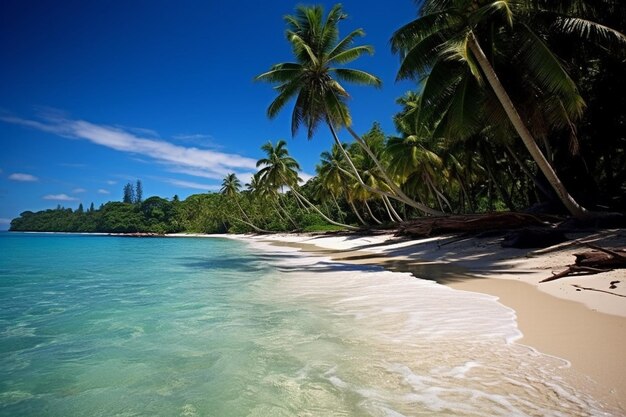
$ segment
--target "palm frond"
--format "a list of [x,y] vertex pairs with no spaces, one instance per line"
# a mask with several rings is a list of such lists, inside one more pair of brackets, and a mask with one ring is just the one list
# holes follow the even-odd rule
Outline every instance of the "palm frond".
[[382,87],[382,81],[377,77],[367,72],[360,70],[344,68],[334,68],[329,70],[336,75],[338,79],[344,81],[360,85],[373,86],[378,88]]
[[471,26],[473,26],[494,16],[500,17],[504,19],[508,26],[512,26],[514,17],[511,5],[512,1],[510,0],[500,0],[496,1],[491,1],[478,9],[469,16],[469,22]]
[[335,45],[333,49],[328,52],[328,57],[329,61],[333,60],[335,56],[343,52],[349,48],[354,42],[357,37],[361,37],[365,35],[364,30],[359,28],[353,31]]
[[301,87],[297,80],[293,80],[289,82],[280,85],[275,88],[279,93],[269,106],[267,110],[267,114],[270,119],[274,118],[286,104],[288,102],[293,98]]
[[560,17],[554,24],[554,30],[570,35],[571,34],[584,38],[590,41],[601,45],[610,49],[623,48],[626,46],[626,36],[618,31],[600,24],[586,19],[575,17]]
[[446,137],[458,139],[463,139],[479,132],[482,126],[482,121],[480,115],[480,104],[481,90],[475,79],[468,70],[463,76],[461,80],[458,84],[446,113],[445,118],[445,125]]
[[422,76],[427,73],[437,59],[442,50],[446,45],[445,40],[440,33],[436,32],[417,42],[405,50],[404,54],[401,58],[401,64],[397,74],[396,80],[400,80]]
[[345,64],[351,62],[365,54],[373,55],[374,51],[374,47],[367,45],[359,46],[352,48],[346,50],[340,53],[335,55],[331,60],[329,57],[329,62],[341,64]]
[[338,21],[344,17],[341,4],[335,4],[328,14],[319,39],[320,52],[324,54],[329,54],[337,40],[339,35],[338,28]]
[[[295,53],[299,60],[303,62],[307,62],[306,58],[314,65],[319,65],[319,60],[313,51],[311,47],[298,33],[290,32],[288,38],[292,45]],[[305,56],[303,52],[307,54]]]
[[462,23],[462,18],[456,13],[450,10],[439,11],[433,13],[424,15],[403,26],[394,33],[390,41],[393,53],[401,53],[411,48],[417,43],[430,36],[436,33],[442,33],[453,29]]
[[577,87],[567,72],[563,67],[558,57],[556,57],[543,40],[536,34],[526,24],[522,24],[520,29],[524,31],[524,43],[520,49],[520,53],[528,69],[534,76],[539,86],[544,89],[546,94],[555,94],[562,98],[570,116],[576,118],[581,116],[584,106],[584,102],[578,91]]

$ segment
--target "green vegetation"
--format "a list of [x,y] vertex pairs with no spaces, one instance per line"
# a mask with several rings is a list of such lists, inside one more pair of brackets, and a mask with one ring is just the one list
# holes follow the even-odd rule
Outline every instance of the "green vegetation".
[[[261,146],[265,156],[257,162],[258,172],[244,189],[234,173],[225,177],[220,194],[196,194],[183,201],[152,197],[142,202],[142,184],[126,184],[123,203],[109,203],[96,210],[58,208],[37,213],[25,212],[11,223],[11,230],[134,232],[251,232],[333,230],[394,223],[421,216],[527,210],[564,214],[583,219],[603,212],[626,213],[626,85],[621,79],[626,70],[626,6],[621,0],[498,0],[418,0],[418,17],[391,35],[392,50],[400,57],[398,79],[415,79],[417,87],[396,100],[400,108],[394,119],[397,133],[385,133],[375,121],[370,130],[361,135],[353,130],[345,83],[381,87],[381,81],[373,74],[344,66],[373,51],[370,46],[353,46],[365,32],[359,28],[341,39],[338,24],[347,16],[338,4],[325,15],[323,7],[297,7],[294,15],[285,16],[286,36],[294,61],[274,65],[255,79],[272,84],[278,94],[266,111],[272,119],[292,101],[291,134],[304,126],[311,139],[320,123],[330,129],[334,142],[321,156],[314,178],[302,185],[299,163],[289,155],[284,139]],[[344,129],[354,142],[345,144],[340,137]]]

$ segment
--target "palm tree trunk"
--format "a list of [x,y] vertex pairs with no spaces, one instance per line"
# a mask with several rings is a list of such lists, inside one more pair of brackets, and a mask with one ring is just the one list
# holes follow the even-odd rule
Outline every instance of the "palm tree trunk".
[[251,220],[242,208],[237,199],[235,195],[234,199],[237,206],[247,221],[245,221],[242,219],[235,219],[251,227],[258,232],[263,233],[272,233],[271,231],[265,230],[260,228],[253,224]]
[[591,216],[589,211],[576,202],[567,190],[560,180],[558,176],[541,151],[527,127],[525,125],[506,91],[499,80],[494,70],[472,31],[468,33],[468,45],[497,97],[518,134],[531,155],[546,178],[555,191],[560,200],[570,213],[577,218],[583,218]]
[[366,199],[364,202],[368,212],[371,218],[378,224],[382,224],[382,222],[378,219],[376,217],[373,213],[370,206],[367,201]]
[[350,126],[346,126],[346,128],[356,141],[374,162],[386,182],[396,195],[392,198],[414,207],[426,214],[435,215],[441,215],[444,213],[432,209],[422,203],[415,201],[406,195],[396,183],[391,179],[378,159],[371,150],[367,144]]
[[305,202],[326,221],[334,225],[346,228],[352,230],[359,230],[358,228],[353,226],[344,224],[334,221],[327,216],[313,204],[296,190],[292,188],[292,191],[301,199]]
[[291,216],[286,208],[282,206],[281,201],[280,195],[278,195],[277,198],[277,203],[278,207],[282,210],[285,215],[293,225],[297,230],[299,227],[299,226],[294,220]]
[[368,154],[373,156],[373,160],[382,173],[385,180],[396,194],[387,193],[381,190],[371,187],[363,182],[349,155],[342,145],[330,120],[327,118],[327,123],[335,141],[342,151],[355,175],[358,182],[368,190],[377,194],[390,197],[416,208],[426,214],[438,215],[443,214],[428,207],[421,203],[414,201],[404,194],[395,183],[391,181],[386,173],[382,168],[379,161],[375,157],[367,145],[354,132],[350,127],[346,126],[347,128],[355,138],[358,138],[357,142]]
[[396,222],[396,219],[394,219],[393,214],[392,216],[390,209],[389,211],[389,207],[385,201],[383,201],[384,206],[386,210],[387,214],[391,221],[392,222]]
[[336,208],[337,208],[338,214],[341,222],[345,221],[342,212],[341,208],[338,203],[337,199],[334,194],[335,193],[331,192],[331,196]]
[[367,223],[362,217],[355,206],[352,200],[348,200],[350,206],[357,217],[362,224],[362,225],[367,226]]
[[[359,230],[356,227],[334,221],[327,216],[294,188],[291,188],[292,191],[297,198],[302,202],[306,203],[325,220],[330,223],[334,225],[346,228],[352,230]],[[287,183],[286,179],[281,175],[282,180]]]
[[511,196],[506,190],[504,186],[497,180],[492,168],[498,168],[498,165],[491,148],[487,149],[487,146],[481,146],[484,159],[486,163],[485,165],[487,170],[488,175],[495,187],[496,191],[500,196],[510,211],[515,211],[515,207],[512,202]]
[[[296,197],[296,201],[299,207],[300,207],[306,211],[308,214],[309,210],[309,209],[306,204],[304,204],[302,200],[300,198],[297,193],[294,193],[295,197]],[[293,192],[293,189],[292,190]]]
[[395,221],[402,222],[405,220],[397,213],[390,200],[384,196],[383,197],[383,201],[386,206],[391,213]]
[[450,212],[454,212],[449,201],[443,193],[437,188],[432,179],[432,177],[428,172],[424,175],[426,175],[427,181],[429,185],[436,197],[438,201],[441,208],[441,211],[444,212],[445,211],[443,207],[443,205],[441,201],[445,202],[448,207],[450,210]]
[[535,185],[546,198],[551,199],[553,198],[553,194],[548,190],[546,189],[544,185],[539,182],[536,177],[529,169],[524,162],[520,159],[518,155],[516,155],[509,145],[505,145],[508,152],[518,164],[522,170]]

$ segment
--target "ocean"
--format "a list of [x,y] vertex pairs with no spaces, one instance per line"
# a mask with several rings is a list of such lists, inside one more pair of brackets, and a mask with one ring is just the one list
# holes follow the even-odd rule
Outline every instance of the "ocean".
[[455,290],[405,274],[336,262],[266,245],[219,238],[135,238],[85,235],[0,233],[0,416],[216,416],[546,416],[586,416],[613,415],[576,384],[572,386],[569,364],[514,342],[520,337],[513,311],[499,304],[494,297]]

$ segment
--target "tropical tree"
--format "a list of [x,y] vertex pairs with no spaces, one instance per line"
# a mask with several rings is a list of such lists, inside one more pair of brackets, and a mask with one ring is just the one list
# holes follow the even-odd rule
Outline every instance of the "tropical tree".
[[342,212],[337,199],[344,195],[346,189],[345,185],[351,176],[346,175],[346,170],[344,154],[339,148],[337,144],[333,144],[330,151],[323,151],[320,156],[320,161],[316,166],[316,176],[319,180],[319,186],[321,191],[332,200],[339,214]]
[[[438,108],[443,109],[459,129],[481,125],[479,118],[469,111],[469,103],[476,104],[476,96],[481,99],[483,107],[491,101],[499,103],[501,107],[491,109],[489,116],[502,127],[504,113],[536,163],[566,208],[576,217],[584,217],[589,214],[568,192],[535,140],[526,120],[533,119],[521,115],[494,69],[499,61],[514,62],[518,68],[524,68],[525,82],[530,93],[540,97],[535,107],[548,114],[544,118],[553,128],[567,126],[574,134],[573,121],[581,116],[584,104],[573,81],[559,59],[549,47],[547,40],[550,31],[615,44],[626,40],[623,35],[607,27],[573,15],[577,10],[578,1],[448,0],[426,0],[421,2],[419,17],[396,32],[392,39],[393,50],[401,54],[402,62],[397,78],[424,77],[421,107],[434,114]],[[480,94],[485,78],[491,89],[486,96]],[[484,51],[482,45],[489,45],[491,49]]]
[[266,153],[266,157],[257,161],[257,167],[262,168],[258,171],[259,181],[266,184],[270,188],[274,190],[280,190],[289,187],[292,192],[299,201],[307,207],[311,208],[320,215],[323,219],[332,224],[351,229],[356,229],[355,227],[334,221],[327,216],[312,203],[298,190],[301,179],[298,174],[300,167],[296,160],[290,156],[286,147],[286,142],[280,139],[274,146],[270,140],[260,148]]
[[220,192],[222,194],[230,201],[234,202],[238,208],[243,217],[244,218],[235,218],[236,220],[253,228],[255,231],[267,233],[268,231],[260,228],[255,225],[252,221],[248,215],[243,209],[239,201],[239,192],[241,188],[241,182],[237,177],[235,173],[230,173],[224,178]]
[[348,93],[339,81],[369,86],[381,87],[382,83],[377,77],[365,71],[335,66],[347,64],[367,53],[372,54],[374,49],[370,46],[352,46],[355,40],[365,34],[361,28],[355,30],[339,41],[338,22],[346,17],[341,6],[337,3],[324,19],[324,9],[320,6],[309,7],[297,6],[295,14],[286,16],[287,29],[286,36],[291,45],[296,61],[277,64],[271,67],[269,71],[257,76],[256,79],[276,84],[277,96],[268,108],[267,113],[270,118],[274,118],[285,106],[288,102],[295,98],[291,121],[292,135],[296,134],[301,124],[305,125],[309,139],[313,136],[319,124],[326,123],[336,143],[343,150],[336,129],[344,126],[364,150],[374,161],[393,193],[373,188],[363,182],[358,171],[347,154],[346,159],[355,177],[361,185],[373,192],[397,199],[418,209],[425,213],[438,214],[438,212],[410,199],[388,176],[382,165],[360,137],[351,127],[351,116],[347,105]]

